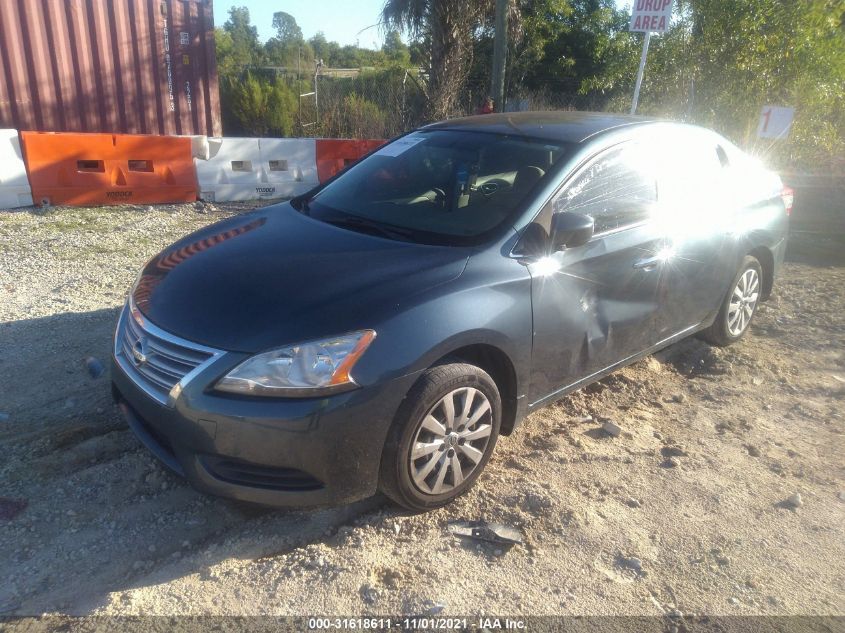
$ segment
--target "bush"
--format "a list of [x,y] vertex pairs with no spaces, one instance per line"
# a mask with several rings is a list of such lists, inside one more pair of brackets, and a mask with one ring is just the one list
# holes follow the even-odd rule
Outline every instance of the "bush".
[[227,114],[227,133],[237,132],[248,136],[291,136],[295,133],[298,102],[298,96],[284,82],[257,76],[248,71],[242,78],[223,78],[221,91],[224,104],[224,110]]
[[343,102],[344,109],[343,113],[345,125],[350,132],[350,138],[379,138],[385,135],[385,123],[386,117],[376,104],[356,95],[348,95]]
[[319,82],[319,124],[313,134],[330,137],[351,137],[390,138],[418,126],[422,122],[420,116],[423,111],[424,96],[412,77],[407,77],[402,67],[362,71],[356,77],[320,77]]

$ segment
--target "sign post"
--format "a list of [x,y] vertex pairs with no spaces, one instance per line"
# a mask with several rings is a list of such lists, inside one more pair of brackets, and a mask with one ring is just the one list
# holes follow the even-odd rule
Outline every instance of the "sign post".
[[637,76],[631,111],[631,115],[635,114],[638,106],[640,92],[643,79],[644,73],[651,36],[651,32],[646,32]]
[[635,0],[632,9],[632,15],[629,30],[633,32],[644,32],[645,36],[632,105],[631,114],[635,114],[638,106],[639,99],[651,36],[653,32],[662,33],[668,30],[671,19],[673,0]]

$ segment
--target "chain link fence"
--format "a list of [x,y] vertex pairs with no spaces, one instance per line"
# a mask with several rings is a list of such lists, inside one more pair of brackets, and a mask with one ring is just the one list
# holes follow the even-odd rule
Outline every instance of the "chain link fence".
[[[248,97],[265,91],[271,96],[263,109],[254,102],[262,97],[224,99],[224,123],[230,135],[262,135],[331,138],[391,138],[426,124],[428,111],[424,77],[417,68],[321,69],[309,73],[266,67],[249,69],[240,80],[241,93]],[[530,86],[509,85],[504,111],[575,110],[603,111],[609,107],[608,97],[598,94],[581,94],[572,86],[560,81],[550,81]],[[478,114],[489,95],[489,84],[485,82],[470,82],[461,88],[452,117]],[[240,112],[247,111],[250,118],[246,122],[233,116],[239,103],[243,103]],[[285,120],[273,125],[270,121],[278,119],[279,109],[283,109]],[[230,113],[225,110],[227,101],[232,104]]]
[[297,119],[298,135],[304,137],[345,138],[391,138],[423,124],[426,107],[426,97],[416,69],[396,68],[382,69],[328,69],[318,74],[297,79],[292,83],[299,88]]
[[[422,76],[417,69],[394,68],[385,70],[357,71],[329,71],[310,79],[317,90],[309,90],[300,97],[300,123],[303,136],[355,138],[390,138],[408,131],[426,123],[426,98]],[[505,103],[505,111],[579,110],[604,111],[610,106],[608,96],[592,93],[582,94],[558,81],[550,81],[529,87],[512,86]],[[489,85],[485,83],[468,83],[462,90],[454,116],[466,116],[479,113],[489,94]]]
[[[533,111],[568,111],[572,110],[593,111],[605,111],[610,104],[607,96],[595,93],[582,94],[578,92],[577,88],[564,81],[551,80],[528,86],[518,84],[509,86],[504,106],[504,112]],[[485,83],[471,83],[464,87],[460,101],[460,111],[458,115],[470,115],[478,113],[490,93],[490,85]]]

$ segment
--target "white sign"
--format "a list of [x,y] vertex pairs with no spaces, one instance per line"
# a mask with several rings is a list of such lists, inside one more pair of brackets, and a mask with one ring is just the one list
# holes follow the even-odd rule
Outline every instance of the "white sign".
[[383,156],[396,157],[402,154],[427,138],[423,135],[412,134],[398,139],[379,149],[374,155]]
[[763,107],[757,133],[758,138],[773,139],[780,139],[788,136],[792,126],[794,117],[794,108],[787,107],[771,106],[768,105]]
[[629,28],[630,31],[643,32],[656,32],[661,33],[666,32],[669,28],[672,12],[673,0],[634,0],[632,8],[632,16]]

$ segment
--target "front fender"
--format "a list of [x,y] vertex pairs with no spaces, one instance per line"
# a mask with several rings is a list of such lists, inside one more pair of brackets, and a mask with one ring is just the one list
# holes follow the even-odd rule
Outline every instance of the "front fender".
[[526,392],[529,383],[532,334],[531,287],[527,269],[516,261],[494,252],[471,257],[464,274],[457,279],[417,296],[411,304],[400,305],[378,325],[376,339],[353,371],[355,381],[364,386],[387,381],[406,375],[421,372],[456,350],[473,345],[485,345],[495,347],[507,356],[515,370],[517,397]]

